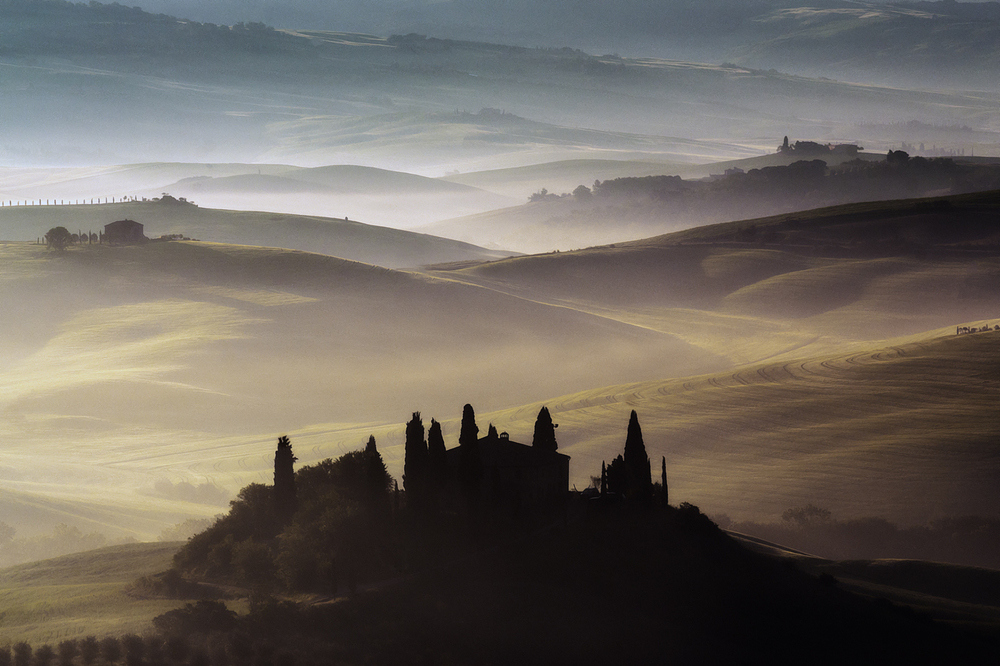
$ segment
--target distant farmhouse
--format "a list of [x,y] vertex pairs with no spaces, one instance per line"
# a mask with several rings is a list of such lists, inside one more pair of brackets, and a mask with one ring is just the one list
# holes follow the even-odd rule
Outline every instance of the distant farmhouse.
[[102,241],[111,244],[144,243],[148,240],[144,234],[142,224],[132,220],[125,219],[110,223],[105,225]]
[[[511,441],[507,432],[497,434],[493,429],[490,434],[477,440],[483,471],[480,489],[482,499],[486,505],[509,511],[516,515],[528,510],[554,505],[566,499],[569,489],[569,456]],[[455,447],[446,452],[448,467],[453,478],[459,478],[461,462],[461,447]]]

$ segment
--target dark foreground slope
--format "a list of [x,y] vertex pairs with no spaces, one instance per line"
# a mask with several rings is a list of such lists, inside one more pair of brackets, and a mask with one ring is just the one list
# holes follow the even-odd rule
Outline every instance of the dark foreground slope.
[[[692,506],[662,512],[598,510],[589,519],[510,540],[493,542],[490,547],[347,600],[304,606],[263,604],[238,622],[228,641],[243,644],[248,653],[284,654],[298,663],[458,663],[465,664],[554,663],[832,663],[986,663],[996,643],[986,629],[975,633],[943,624],[886,601],[860,597],[843,590],[832,576],[809,576],[788,562],[749,552],[719,530]],[[169,629],[198,640],[198,613],[172,614]]]

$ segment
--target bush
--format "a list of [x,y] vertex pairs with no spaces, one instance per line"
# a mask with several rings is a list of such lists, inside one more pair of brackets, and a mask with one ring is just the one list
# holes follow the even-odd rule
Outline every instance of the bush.
[[51,646],[47,644],[44,644],[35,651],[34,663],[38,666],[49,666],[55,656],[55,652]]
[[32,647],[26,642],[22,641],[17,643],[13,646],[13,660],[14,666],[30,666],[32,655]]
[[101,640],[100,645],[100,655],[107,663],[117,663],[121,658],[122,651],[120,641],[115,637],[110,636]]
[[100,646],[95,636],[90,636],[83,638],[79,643],[79,653],[82,661],[85,666],[89,666],[95,662],[100,653]]

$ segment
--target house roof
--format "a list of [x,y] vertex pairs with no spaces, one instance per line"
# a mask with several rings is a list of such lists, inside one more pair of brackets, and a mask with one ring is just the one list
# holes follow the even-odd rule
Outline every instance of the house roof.
[[125,219],[116,221],[115,221],[105,225],[106,230],[110,229],[125,228],[143,227],[142,224],[132,220]]
[[[569,456],[556,452],[547,451],[512,441],[504,437],[487,437],[478,439],[481,459],[485,467],[540,467],[561,464],[570,460]],[[457,459],[461,447],[455,447],[446,452],[449,458]]]

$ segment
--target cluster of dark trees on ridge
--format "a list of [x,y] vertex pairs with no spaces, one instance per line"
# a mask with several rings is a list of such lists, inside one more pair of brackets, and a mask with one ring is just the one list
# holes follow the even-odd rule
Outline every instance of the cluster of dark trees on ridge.
[[[408,571],[426,555],[418,543],[433,532],[442,543],[484,538],[485,533],[532,529],[567,520],[568,488],[563,488],[561,501],[532,505],[529,512],[511,512],[483,493],[484,465],[479,446],[500,436],[491,423],[486,437],[481,441],[472,405],[465,405],[460,429],[457,466],[449,466],[440,423],[433,419],[426,434],[420,413],[415,412],[405,428],[403,490],[390,476],[372,435],[363,449],[294,470],[295,458],[289,438],[280,437],[275,455],[274,485],[252,484],[242,489],[228,512],[207,530],[191,538],[174,559],[176,570],[166,582],[179,585],[183,574],[269,591],[280,590],[333,594]],[[602,471],[601,491],[593,490],[590,497],[633,504],[666,503],[664,459],[661,484],[653,484],[638,418],[632,411],[624,451]],[[531,448],[554,453],[557,448],[554,424],[548,409],[543,406],[536,420]],[[406,532],[420,525],[421,539]]]
[[[703,180],[685,180],[678,176],[624,177],[595,182],[592,187],[580,185],[571,194],[555,195],[544,189],[529,196],[531,202],[570,200],[576,205],[613,216],[623,207],[641,218],[658,219],[664,217],[703,224],[708,222],[769,216],[841,204],[1000,190],[1000,166],[992,164],[959,163],[949,158],[912,157],[904,151],[889,151],[885,159],[857,158],[832,166],[822,157],[831,151],[826,147],[812,142],[795,142],[787,153],[804,157],[786,166],[771,166],[747,170],[733,169],[723,175]],[[804,148],[794,149],[801,144],[809,144]]]

